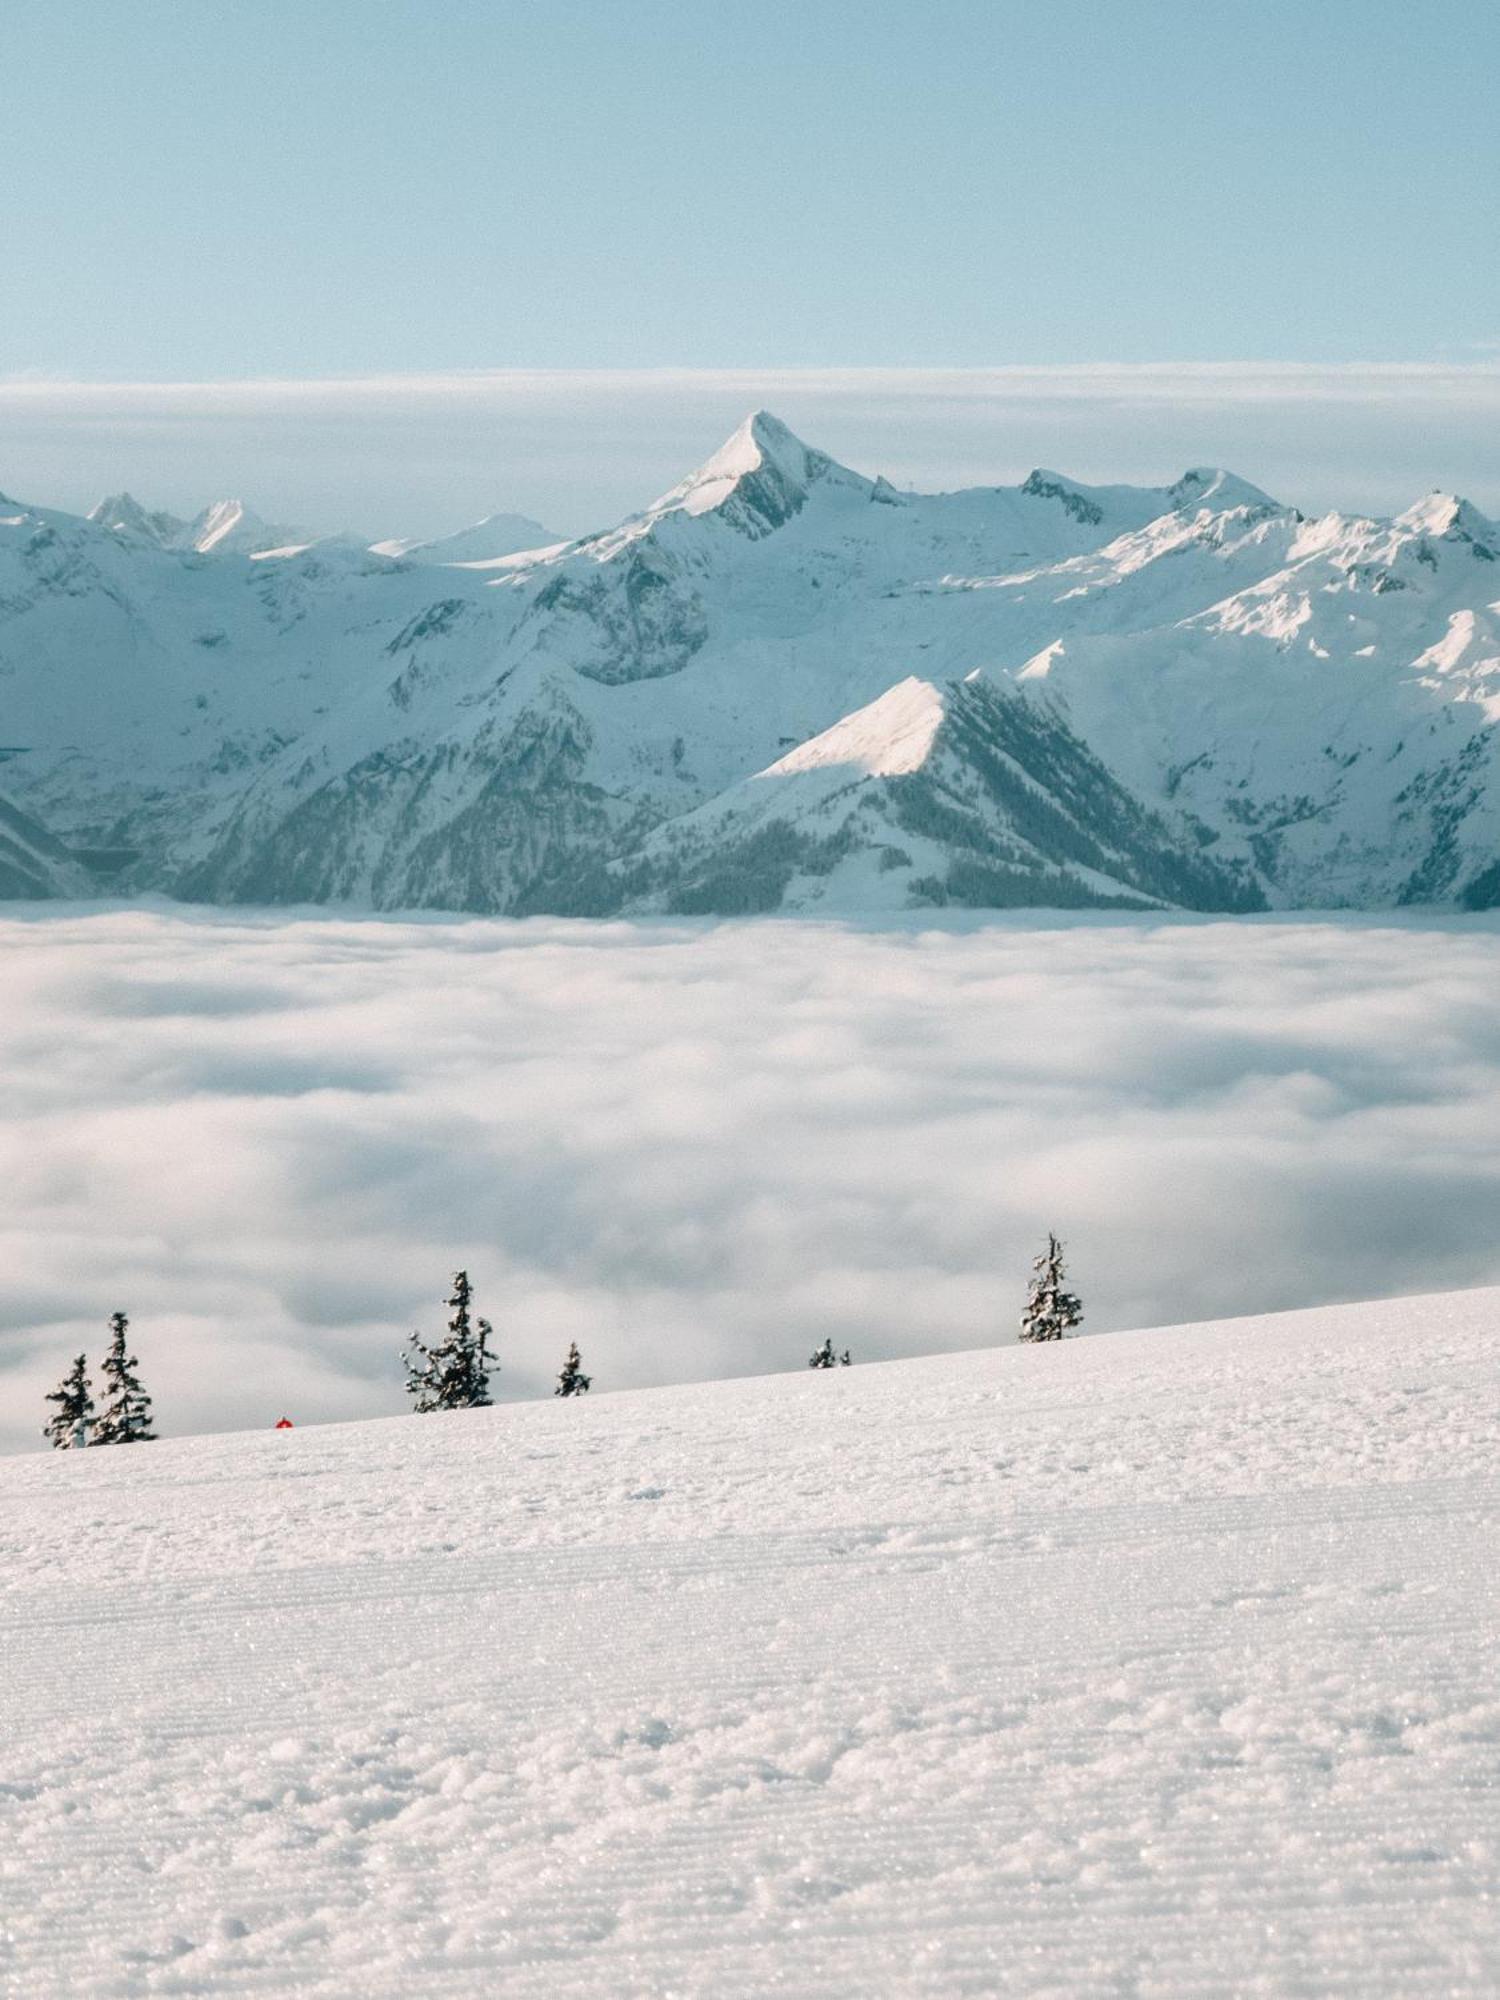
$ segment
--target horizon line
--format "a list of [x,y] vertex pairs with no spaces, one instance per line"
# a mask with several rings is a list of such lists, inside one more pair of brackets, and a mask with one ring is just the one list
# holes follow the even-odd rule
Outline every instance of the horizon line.
[[524,397],[530,394],[680,386],[724,393],[781,384],[789,391],[845,392],[964,396],[1048,392],[1071,399],[1135,394],[1153,400],[1166,393],[1236,401],[1276,401],[1370,393],[1494,390],[1500,396],[1499,354],[1470,360],[1353,361],[1323,362],[1256,360],[1042,363],[1002,363],[974,366],[910,365],[804,366],[514,367],[367,371],[331,375],[257,374],[235,377],[110,378],[28,369],[0,375],[0,398],[13,404],[118,399],[145,401],[206,397],[229,402],[265,399],[354,401],[375,397]]

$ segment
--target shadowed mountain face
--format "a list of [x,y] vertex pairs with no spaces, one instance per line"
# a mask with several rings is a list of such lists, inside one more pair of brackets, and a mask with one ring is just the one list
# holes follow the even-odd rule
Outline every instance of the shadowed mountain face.
[[0,796],[0,899],[33,900],[90,893],[94,877],[86,867],[36,821]]
[[569,912],[1122,904],[1238,910],[1289,905],[1493,904],[1500,899],[1500,530],[1453,496],[1433,495],[1394,520],[1305,519],[1232,474],[1197,468],[1165,488],[1091,487],[1039,470],[1019,486],[917,496],[848,470],[761,412],[679,486],[612,530],[573,543],[520,547],[546,531],[510,515],[424,546],[288,540],[235,502],[185,525],[118,495],[87,520],[7,502],[0,506],[0,738],[15,751],[2,772],[15,821],[1,894],[158,891],[207,900]]

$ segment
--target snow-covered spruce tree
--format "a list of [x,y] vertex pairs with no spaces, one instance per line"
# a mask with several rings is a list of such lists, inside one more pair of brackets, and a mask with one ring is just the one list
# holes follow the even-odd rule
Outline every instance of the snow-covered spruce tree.
[[851,1365],[850,1351],[846,1348],[842,1354],[836,1354],[831,1339],[827,1337],[822,1344],[809,1358],[809,1367],[815,1369],[831,1369],[838,1365],[847,1366]]
[[43,1432],[55,1449],[81,1448],[90,1442],[89,1427],[95,1407],[88,1379],[86,1354],[80,1354],[57,1389],[47,1395],[46,1400],[59,1406],[57,1412],[47,1423]]
[[581,1370],[581,1357],[575,1341],[570,1347],[564,1367],[560,1374],[554,1394],[560,1397],[568,1397],[588,1392],[591,1386],[591,1377]]
[[1065,1289],[1062,1244],[1049,1232],[1048,1247],[1034,1261],[1027,1304],[1021,1316],[1020,1341],[1027,1342],[1058,1340],[1083,1321],[1080,1298]]
[[445,1339],[431,1349],[413,1332],[404,1358],[408,1389],[417,1412],[490,1406],[489,1378],[494,1369],[489,1344],[493,1329],[487,1320],[472,1316],[472,1289],[466,1270],[455,1273],[452,1293],[446,1302],[452,1311]]
[[135,1371],[138,1365],[137,1357],[126,1352],[126,1332],[130,1321],[122,1311],[111,1315],[112,1343],[101,1364],[105,1401],[94,1430],[92,1442],[97,1445],[130,1443],[155,1440],[151,1427],[151,1399],[144,1391]]

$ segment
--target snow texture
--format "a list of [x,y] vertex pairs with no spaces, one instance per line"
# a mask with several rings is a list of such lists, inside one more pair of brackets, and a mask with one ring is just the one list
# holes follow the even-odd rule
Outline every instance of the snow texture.
[[985,1995],[1480,1999],[1500,1986],[1500,1705],[1494,1679],[1500,1292],[1491,1291],[731,1383],[0,1464],[0,1635],[6,1696],[0,1981],[27,2000],[246,1993],[346,2000],[424,1997]]

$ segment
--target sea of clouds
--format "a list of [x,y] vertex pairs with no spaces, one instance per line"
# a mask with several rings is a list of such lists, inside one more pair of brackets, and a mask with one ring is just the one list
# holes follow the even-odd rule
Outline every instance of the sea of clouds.
[[1500,1281],[1500,928],[1495,922],[1014,920],[878,929],[805,921],[651,925],[269,917],[174,910],[28,911],[0,908],[0,1450],[37,1446],[43,1395],[81,1346],[98,1355],[108,1313],[124,1308],[166,1433],[372,1415],[404,1408],[397,1352],[411,1329],[438,1330],[449,1273],[466,1264],[497,1331],[503,1396],[544,1395],[574,1338],[601,1388],[800,1366],[826,1334],[863,1361],[1012,1339],[1031,1255],[1050,1228],[1065,1237],[1091,1331]]

